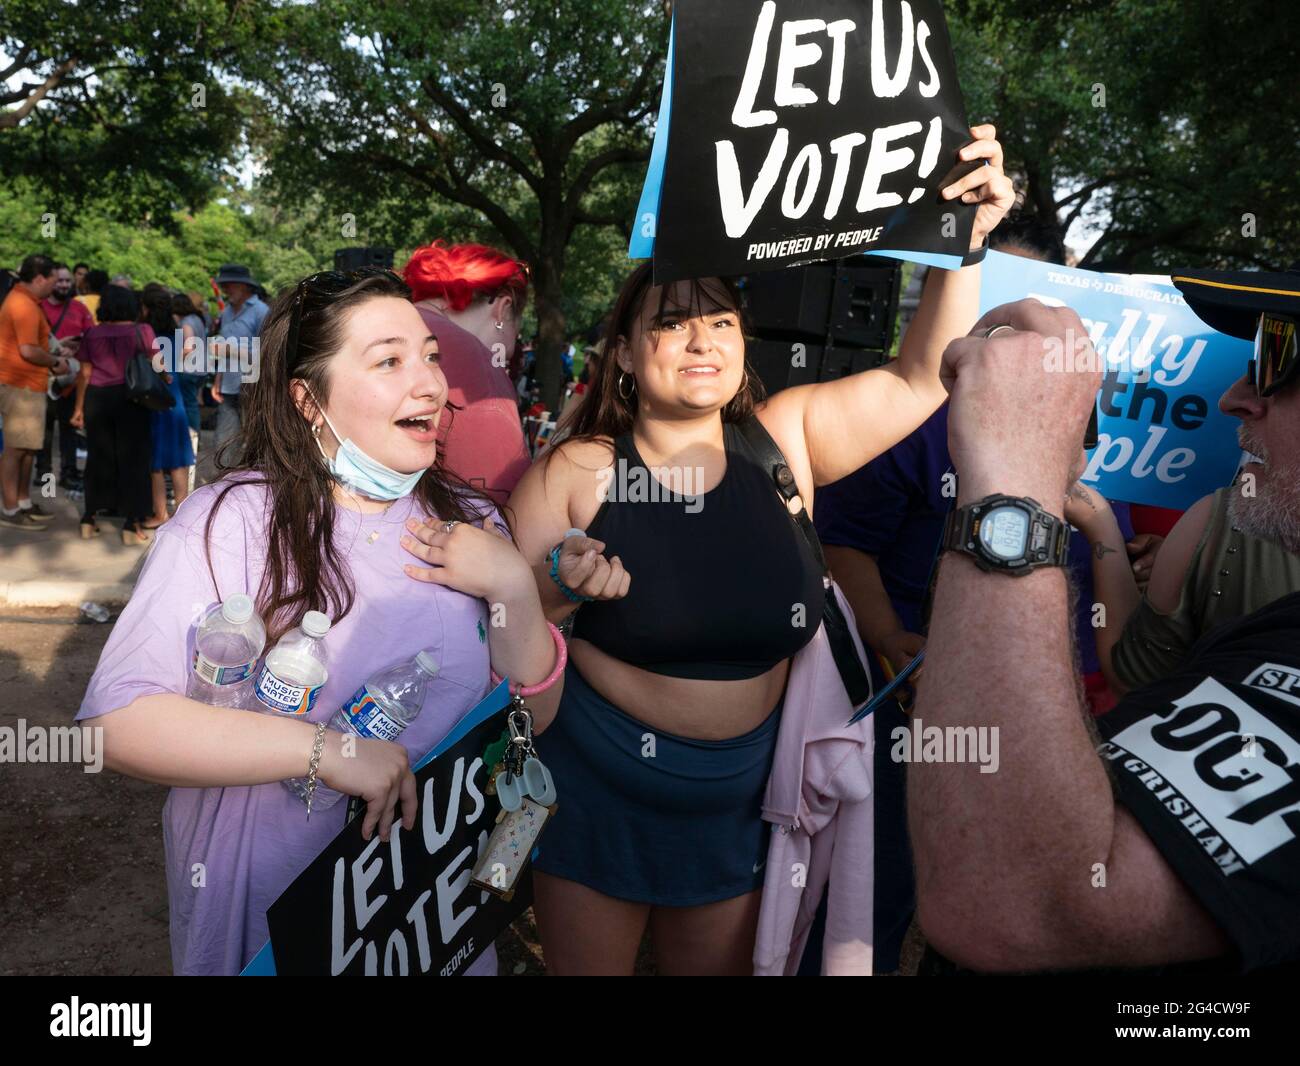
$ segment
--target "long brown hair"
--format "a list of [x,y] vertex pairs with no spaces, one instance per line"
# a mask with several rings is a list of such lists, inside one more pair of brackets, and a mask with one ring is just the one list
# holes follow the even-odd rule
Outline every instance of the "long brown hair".
[[[324,294],[303,283],[283,294],[267,313],[260,336],[260,378],[242,391],[242,430],[217,453],[222,486],[209,514],[204,531],[209,569],[216,584],[211,555],[212,528],[218,509],[231,491],[246,483],[267,485],[266,563],[256,600],[271,641],[292,627],[307,610],[322,610],[336,622],[351,610],[356,595],[347,561],[334,542],[335,515],[334,480],[320,457],[308,423],[292,399],[290,380],[302,380],[323,405],[330,401],[329,363],[343,345],[348,314],[365,301],[381,297],[409,298],[409,289],[394,274],[357,272],[355,281],[335,294]],[[411,493],[429,515],[469,522],[488,514],[491,502],[441,467],[442,451]],[[294,304],[301,299],[297,353],[287,351]],[[228,462],[231,448],[243,450],[238,462]]]
[[[622,372],[615,357],[618,337],[632,342],[635,323],[653,286],[651,264],[647,262],[638,266],[625,281],[608,320],[599,370],[591,379],[582,401],[566,424],[565,439],[614,438],[631,431],[638,406],[638,394],[634,389],[626,399],[619,391],[618,382]],[[747,334],[742,295],[733,279],[717,278],[715,286],[702,279],[693,279],[685,283],[691,287],[687,306],[701,314],[706,300],[723,304],[730,303],[739,319],[742,335]],[[739,391],[723,408],[721,413],[723,422],[742,421],[764,398],[765,392],[756,374],[750,373],[746,362],[746,373]],[[658,312],[663,314],[671,284],[661,287]],[[554,451],[547,451],[548,460]]]

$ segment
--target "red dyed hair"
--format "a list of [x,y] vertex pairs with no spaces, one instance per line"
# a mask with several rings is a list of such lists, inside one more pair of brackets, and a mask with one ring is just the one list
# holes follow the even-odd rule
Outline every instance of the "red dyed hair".
[[414,250],[403,271],[403,276],[415,302],[431,298],[442,298],[451,311],[462,311],[478,297],[490,299],[507,289],[512,297],[515,315],[521,314],[527,299],[528,269],[526,265],[490,247],[478,244],[445,245],[440,239]]

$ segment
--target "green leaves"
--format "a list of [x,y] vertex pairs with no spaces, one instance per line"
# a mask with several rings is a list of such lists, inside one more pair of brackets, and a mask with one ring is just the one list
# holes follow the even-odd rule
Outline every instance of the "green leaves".
[[103,200],[114,217],[137,222],[150,218],[169,226],[174,208],[200,205],[214,188],[221,161],[234,153],[242,121],[244,96],[223,77],[223,63],[240,45],[246,22],[239,14],[240,5],[208,0],[132,0],[109,7],[81,3],[8,0],[0,8],[0,50],[17,63],[10,72],[21,84],[0,94],[0,173],[38,179],[49,210],[68,212],[92,200]]
[[[1026,211],[1064,232],[1077,213],[1093,226],[1092,242],[1085,240],[1083,265],[1133,271],[1196,265],[1286,265],[1300,243],[1300,114],[1294,104],[1294,57],[1300,50],[1300,10],[1289,4],[1187,4],[1176,0],[1111,0],[1104,2],[1021,0],[951,0],[946,6],[972,121],[994,121],[1007,151],[1007,168],[1026,194]],[[1256,218],[1255,234],[1249,235],[1247,215]]]

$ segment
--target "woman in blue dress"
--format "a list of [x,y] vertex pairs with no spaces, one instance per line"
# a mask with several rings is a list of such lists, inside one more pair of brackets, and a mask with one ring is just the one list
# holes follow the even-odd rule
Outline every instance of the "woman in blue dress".
[[[190,468],[195,462],[189,432],[189,426],[184,399],[176,373],[164,373],[163,377],[174,397],[174,405],[168,410],[151,412],[152,451],[151,473],[154,514],[141,525],[152,530],[167,521],[169,514],[164,472],[170,472],[176,505],[180,505],[188,494]],[[172,295],[164,286],[147,286],[142,295],[142,319],[150,324],[158,339],[174,344],[176,324],[172,311]]]

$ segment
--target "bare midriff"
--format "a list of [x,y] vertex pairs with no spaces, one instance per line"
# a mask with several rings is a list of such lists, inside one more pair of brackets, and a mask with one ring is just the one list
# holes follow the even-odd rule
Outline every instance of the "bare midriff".
[[569,654],[575,666],[598,694],[627,714],[660,731],[699,740],[722,740],[744,735],[764,723],[781,697],[787,678],[789,659],[783,660],[762,675],[738,680],[704,680],[674,677],[655,673],[613,658],[586,640],[574,639],[569,642]]

